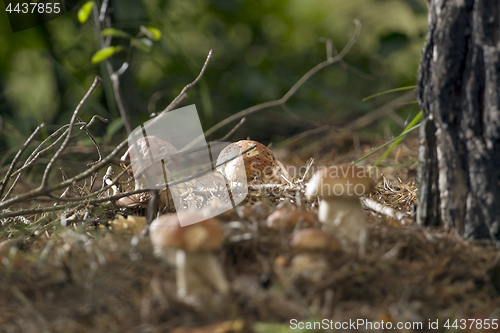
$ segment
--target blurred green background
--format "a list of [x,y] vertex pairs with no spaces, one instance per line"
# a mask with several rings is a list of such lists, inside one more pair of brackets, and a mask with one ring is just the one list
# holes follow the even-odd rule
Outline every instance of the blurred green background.
[[[162,36],[149,53],[136,50],[132,55],[130,68],[121,78],[122,95],[134,127],[149,119],[149,114],[164,109],[184,86],[196,77],[210,48],[215,51],[205,75],[196,87],[191,90],[183,105],[196,104],[205,130],[226,117],[252,105],[279,98],[308,70],[325,59],[325,44],[318,41],[320,37],[330,38],[338,50],[342,49],[352,36],[355,29],[353,19],[358,18],[362,24],[361,36],[345,59],[348,68],[335,64],[328,67],[310,79],[286,105],[296,118],[280,108],[264,110],[249,117],[245,125],[232,136],[234,140],[247,138],[277,143],[298,133],[326,124],[345,124],[394,98],[392,94],[362,103],[362,98],[384,90],[415,84],[418,65],[426,31],[427,6],[424,0],[267,0],[263,1],[237,0],[123,0],[109,2],[112,26],[135,35],[142,24],[160,29]],[[17,151],[25,138],[43,121],[47,125],[46,135],[68,122],[74,109],[97,75],[107,77],[103,64],[91,64],[90,58],[100,48],[93,18],[83,24],[78,23],[76,10],[41,26],[12,34],[4,8],[0,4],[0,154]],[[118,111],[103,83],[92,95],[79,115],[87,122],[95,113],[110,120],[109,124],[97,123],[91,131],[105,144],[117,143],[128,135],[120,123]],[[386,129],[395,134],[401,131],[401,125],[388,118],[366,131],[381,133]],[[398,112],[403,119],[410,119],[418,113],[418,106],[414,104],[401,108]],[[120,52],[111,59],[116,70],[123,62],[125,54]],[[229,131],[234,123],[207,139],[217,139]],[[113,45],[124,44],[124,39],[114,38]]]

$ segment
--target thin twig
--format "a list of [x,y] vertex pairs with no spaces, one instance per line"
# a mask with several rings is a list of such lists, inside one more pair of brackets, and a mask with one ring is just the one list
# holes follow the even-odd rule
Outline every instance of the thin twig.
[[[339,63],[342,68],[349,70],[366,79],[370,80],[374,80],[375,78],[374,76],[363,72],[360,70],[352,66],[347,63],[342,59]],[[337,56],[338,52],[333,43],[331,39],[323,38],[325,37],[320,37],[318,41],[323,42],[327,45],[326,46],[327,57],[332,56]]]
[[246,122],[246,118],[245,117],[241,119],[240,122],[223,137],[217,140],[214,141],[218,142],[224,141],[226,140],[235,132]]
[[325,125],[320,127],[302,132],[282,142],[275,146],[276,148],[285,146],[311,135],[323,132],[332,129],[332,126],[328,125]]
[[44,208],[26,209],[22,209],[14,211],[5,211],[1,213],[0,214],[0,218],[6,218],[20,216],[31,215],[36,214],[40,214],[64,210],[75,207],[76,207],[82,204],[80,203],[69,203],[69,204],[50,207]]
[[27,148],[34,138],[39,132],[44,125],[43,122],[42,124],[38,126],[35,130],[25,142],[14,158],[5,176],[2,184],[0,188],[0,197],[2,196],[4,191],[6,187],[11,174],[22,154]]
[[108,6],[109,0],[103,0],[102,5],[100,10],[99,21],[101,23],[103,22],[105,17],[107,8]]
[[[97,161],[88,163],[87,166],[90,166],[97,163],[102,160],[102,152],[98,144],[90,132],[87,127],[88,127],[86,123],[83,123],[86,125],[84,125],[79,129],[83,129],[87,135],[91,140],[96,148],[96,149],[98,153],[98,159]],[[107,123],[109,121],[108,120],[101,117],[99,117],[103,122]],[[80,122],[84,122],[83,121],[78,115],[77,118]]]
[[121,171],[114,180],[106,181],[106,185],[103,184],[103,187],[95,192],[92,193],[84,196],[82,196],[75,198],[66,198],[58,197],[50,193],[46,194],[48,196],[59,201],[68,202],[81,202],[91,198],[95,197],[111,188],[112,188],[114,192],[114,186],[119,183],[119,179],[124,175],[125,175],[132,165],[131,164]]
[[300,78],[289,90],[283,97],[277,100],[262,103],[243,110],[223,120],[205,132],[205,137],[207,137],[228,124],[240,118],[245,117],[256,112],[272,107],[279,106],[286,103],[307,80],[322,69],[343,59],[343,57],[347,54],[358,39],[361,27],[361,23],[357,19],[353,21],[356,25],[356,29],[353,36],[341,52],[335,57],[328,58],[311,69]]
[[292,117],[302,122],[307,122],[317,127],[321,126],[322,124],[321,122],[312,120],[307,118],[308,117],[303,117],[296,114],[292,111],[289,109],[287,105],[284,104],[280,106],[282,110],[288,114]]
[[[132,127],[130,121],[120,94],[120,87],[119,74],[114,71],[113,67],[109,58],[106,58],[104,62],[110,78],[113,91],[114,95],[115,102],[118,108],[120,115],[123,120],[125,128],[129,135],[132,131]],[[96,28],[100,43],[101,50],[107,46],[107,42],[102,34],[102,29],[101,25],[104,21],[105,15],[103,15],[103,8],[105,5],[107,8],[107,3],[103,2],[100,12],[96,5],[93,9],[93,14],[96,24]],[[101,16],[102,14],[104,19],[100,20]],[[128,68],[128,65],[124,68]],[[107,20],[106,23],[107,26]]]
[[[39,196],[52,196],[51,192],[55,190],[63,188],[78,181],[83,179],[105,165],[122,148],[127,141],[124,141],[109,155],[100,162],[84,172],[53,187],[44,189],[38,188],[28,193],[16,197],[0,204],[0,210],[15,203],[27,200]],[[0,218],[41,213],[64,209],[80,204],[84,201],[87,204],[96,204],[111,201],[115,201],[124,197],[149,191],[151,190],[147,188],[145,189],[139,189],[104,197],[88,200],[80,198],[78,203],[41,209],[19,210],[0,213]],[[170,182],[164,185],[166,188],[189,181],[214,171],[210,167],[209,169],[201,171],[185,178]],[[251,147],[229,159],[215,166],[217,168],[245,154],[251,150],[256,148],[256,145],[252,145]],[[70,198],[60,198],[56,197],[56,199],[63,201],[72,201]],[[110,188],[113,184],[109,184],[100,191]],[[119,175],[116,180],[121,176]]]
[[37,197],[42,196],[46,194],[66,187],[71,185],[84,179],[95,172],[106,166],[127,144],[127,140],[124,140],[111,153],[100,162],[94,165],[90,168],[79,174],[65,181],[53,186],[44,188],[38,188],[27,193],[21,194],[13,198],[0,203],[0,209],[4,209],[15,203],[21,202]]
[[206,70],[211,57],[213,53],[213,50],[210,50],[208,54],[200,72],[196,79],[184,87],[177,97],[159,114],[168,112],[172,110],[179,104],[181,100],[188,90],[190,90],[201,78]]
[[70,121],[68,130],[67,135],[64,141],[59,149],[54,155],[48,164],[43,175],[40,187],[42,189],[47,186],[48,177],[52,167],[67,146],[70,140],[73,127],[76,119],[81,108],[101,81],[100,77],[96,76],[91,86],[80,102],[77,106]]
[[[67,123],[58,129],[38,145],[37,147],[27,159],[23,166],[14,172],[11,176],[15,176],[27,168],[33,165],[35,161],[39,159],[43,154],[54,146],[66,136],[67,130],[60,136],[54,142],[44,149],[40,150],[43,145],[48,141],[54,137],[61,131],[70,126]],[[75,123],[74,126],[83,125],[83,123]]]

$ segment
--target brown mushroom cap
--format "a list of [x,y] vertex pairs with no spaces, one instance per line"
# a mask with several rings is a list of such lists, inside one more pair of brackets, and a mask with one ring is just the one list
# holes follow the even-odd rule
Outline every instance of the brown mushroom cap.
[[314,220],[311,214],[307,212],[288,208],[281,208],[276,210],[268,216],[267,221],[267,227],[274,229],[280,229],[293,228],[300,222],[304,222],[307,226],[311,226],[313,224]]
[[[139,174],[135,178],[147,176],[146,170],[153,164],[152,159],[160,155],[177,153],[177,149],[171,144],[155,136],[151,135],[139,139],[135,142],[139,151],[142,161],[141,160],[142,165],[139,169]],[[126,161],[132,160],[139,164],[136,147],[131,145],[121,158],[121,160]],[[129,162],[123,162],[119,165],[124,169],[128,166]],[[131,177],[134,177],[133,170],[129,168],[128,173]],[[176,156],[172,159],[178,163],[180,157]]]
[[307,185],[306,194],[307,199],[311,199],[316,196],[331,197],[358,197],[369,193],[373,191],[375,184],[373,180],[370,177],[368,169],[347,164],[328,167],[323,168],[313,176]]
[[[212,252],[220,248],[223,243],[223,230],[221,225],[216,218],[210,218],[187,226],[181,227],[177,214],[167,214],[159,217],[153,221],[150,227],[150,235],[151,241],[154,247],[167,248],[176,248],[185,250],[187,252]],[[182,212],[181,214],[191,214],[193,218],[202,219],[199,214],[190,212]]]
[[291,248],[296,251],[300,252],[311,251],[323,251],[321,250],[337,251],[339,248],[337,241],[328,235],[325,231],[318,229],[303,229],[293,233],[290,243]]
[[[234,146],[236,145],[239,149],[240,153],[255,145],[256,147],[243,155],[244,166],[248,182],[255,179],[263,179],[264,176],[272,174],[275,162],[272,152],[264,145],[258,142],[250,140],[241,140],[228,146],[222,150],[217,159],[217,165],[220,164],[234,156]],[[236,158],[220,167],[220,172],[231,181],[237,181],[236,177],[238,174],[238,168],[240,168],[240,158]]]

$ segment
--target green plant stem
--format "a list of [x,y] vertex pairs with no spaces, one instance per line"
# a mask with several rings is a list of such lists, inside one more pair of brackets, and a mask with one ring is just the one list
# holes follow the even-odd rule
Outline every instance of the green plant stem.
[[392,89],[377,93],[373,95],[371,95],[363,99],[362,100],[362,101],[366,101],[370,99],[384,95],[390,93],[401,91],[414,89],[418,86],[415,85],[410,86],[401,87],[393,89]]
[[387,142],[374,150],[368,154],[364,156],[356,161],[351,164],[354,165],[358,163],[375,153],[384,148],[390,144],[398,140],[404,138],[407,134],[420,127],[420,124],[418,124],[405,131],[398,136]]

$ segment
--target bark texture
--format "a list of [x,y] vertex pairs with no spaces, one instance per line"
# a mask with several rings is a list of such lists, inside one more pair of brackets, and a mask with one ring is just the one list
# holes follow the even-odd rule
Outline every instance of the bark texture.
[[419,173],[419,187],[417,221],[420,225],[446,225],[454,228],[466,238],[491,238],[498,242],[500,238],[500,12],[500,0],[428,0],[429,9],[427,38],[423,49],[418,81],[417,98],[424,114],[420,132]]

